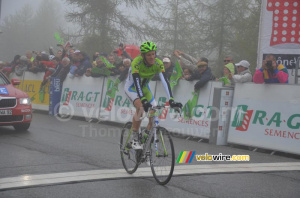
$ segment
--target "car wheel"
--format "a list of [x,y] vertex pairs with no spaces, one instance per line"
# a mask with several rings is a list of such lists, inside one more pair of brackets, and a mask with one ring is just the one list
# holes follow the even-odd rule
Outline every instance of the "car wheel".
[[30,123],[21,123],[23,124],[19,124],[13,125],[14,129],[18,131],[27,131],[29,129],[30,125]]

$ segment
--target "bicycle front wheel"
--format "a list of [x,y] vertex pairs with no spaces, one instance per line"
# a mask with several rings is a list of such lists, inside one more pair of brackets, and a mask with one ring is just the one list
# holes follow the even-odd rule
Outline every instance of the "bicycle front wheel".
[[122,161],[122,163],[127,173],[132,174],[137,170],[138,166],[138,164],[136,158],[137,155],[136,150],[132,149],[130,141],[131,141],[131,134],[130,130],[132,126],[132,122],[128,122],[123,126],[120,142],[120,153]]
[[151,144],[150,155],[150,160],[151,168],[153,175],[155,179],[160,185],[164,185],[168,183],[170,180],[173,174],[175,162],[175,154],[173,142],[169,132],[164,128],[162,127],[158,127],[157,129],[157,133],[156,140]]

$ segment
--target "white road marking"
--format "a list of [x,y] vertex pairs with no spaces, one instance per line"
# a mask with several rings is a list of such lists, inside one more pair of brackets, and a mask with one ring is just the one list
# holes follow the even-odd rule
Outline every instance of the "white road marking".
[[[114,179],[126,178],[143,177],[152,177],[151,167],[144,167],[142,168],[138,168],[137,172],[132,175],[126,173],[125,169],[117,169],[95,170],[86,171],[70,172],[49,174],[37,175],[24,175],[16,177],[4,178],[0,179],[0,191],[3,190],[23,188],[67,183],[99,180]],[[220,173],[253,172],[263,172],[286,171],[295,171],[300,170],[300,162],[288,162],[284,163],[255,163],[233,164],[221,164],[199,165],[176,165],[173,176],[180,175],[208,174],[211,173]]]

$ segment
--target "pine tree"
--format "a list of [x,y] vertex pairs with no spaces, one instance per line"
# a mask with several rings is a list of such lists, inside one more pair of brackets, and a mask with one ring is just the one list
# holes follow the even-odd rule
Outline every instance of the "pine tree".
[[[67,20],[71,22],[76,23],[80,25],[79,31],[71,36],[77,37],[78,42],[81,42],[80,48],[86,51],[91,54],[95,52],[95,51],[110,52],[118,45],[120,41],[125,41],[128,34],[134,34],[138,36],[138,34],[140,31],[139,26],[137,25],[124,15],[122,13],[118,6],[125,1],[115,0],[70,0],[65,0],[71,5],[79,7],[74,11],[67,14]],[[137,7],[147,1],[143,0],[126,0],[125,3],[129,6],[133,6]]]

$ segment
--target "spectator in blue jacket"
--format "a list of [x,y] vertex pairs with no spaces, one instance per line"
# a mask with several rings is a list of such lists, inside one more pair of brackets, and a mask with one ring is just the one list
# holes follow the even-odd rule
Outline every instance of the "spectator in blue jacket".
[[85,71],[89,68],[92,68],[92,63],[91,65],[89,57],[86,55],[87,54],[78,50],[76,50],[75,56],[78,61],[79,61],[79,65],[78,65],[76,70],[74,74],[75,77],[82,76],[87,72]]
[[186,79],[190,81],[195,80],[199,80],[194,86],[194,91],[197,91],[207,83],[208,81],[212,80],[216,79],[215,78],[212,73],[210,68],[208,67],[208,63],[200,60],[197,64],[198,71],[193,73],[189,79]]

